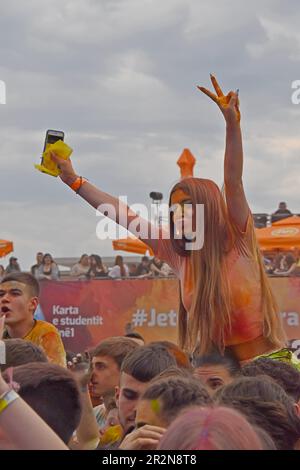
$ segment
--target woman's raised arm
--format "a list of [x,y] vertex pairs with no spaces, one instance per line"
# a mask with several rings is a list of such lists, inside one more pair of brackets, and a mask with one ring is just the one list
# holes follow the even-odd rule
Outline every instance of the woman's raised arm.
[[238,92],[231,91],[226,95],[224,95],[215,77],[211,75],[211,79],[215,92],[213,93],[207,89],[199,86],[198,89],[207,95],[217,104],[225,119],[226,125],[226,141],[224,165],[224,179],[227,205],[230,216],[240,230],[244,232],[250,210],[245,196],[242,179],[243,173],[243,154],[242,137],[240,125],[240,116]]
[[[101,190],[89,182],[87,180],[79,189],[78,194],[90,204],[90,205],[99,210],[106,215],[119,224],[130,231],[130,226],[138,230],[139,221],[141,221],[142,234],[138,237],[156,252],[158,239],[151,238],[151,233],[153,233],[153,228],[150,222],[140,218],[139,215],[132,211],[128,206],[117,198]],[[71,187],[79,177],[74,170],[71,161],[62,159],[52,152],[51,157],[61,170],[60,179],[66,184]],[[132,231],[133,235],[137,235],[136,232]]]

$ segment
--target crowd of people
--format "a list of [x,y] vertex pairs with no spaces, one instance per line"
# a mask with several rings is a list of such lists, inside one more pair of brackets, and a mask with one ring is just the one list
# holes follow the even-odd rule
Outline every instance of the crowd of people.
[[119,255],[115,257],[113,266],[109,267],[104,265],[100,256],[94,254],[90,255],[84,254],[76,264],[71,268],[70,275],[72,278],[83,279],[104,278],[121,279],[133,277],[140,278],[163,277],[167,277],[172,275],[172,271],[167,264],[155,256],[151,259],[147,256],[143,256],[139,264],[134,263],[126,264],[123,257]]
[[266,272],[270,275],[277,276],[300,276],[300,258],[298,250],[293,252],[291,251],[272,253],[264,256],[264,263]]
[[[96,254],[89,255],[84,253],[78,261],[71,268],[67,278],[72,280],[77,279],[85,280],[94,279],[124,279],[133,277],[138,278],[172,277],[173,273],[171,269],[166,263],[155,256],[151,259],[147,256],[142,256],[140,264],[132,263],[126,264],[123,257],[119,255],[115,257],[113,266],[107,267],[103,262],[101,257]],[[57,264],[49,253],[44,254],[39,251],[36,256],[36,263],[30,269],[31,274],[37,279],[58,280],[62,277]],[[5,268],[0,264],[0,280],[7,274],[22,271],[16,257],[10,257],[8,266]]]
[[269,355],[242,363],[228,350],[222,355],[216,350],[204,355],[189,354],[177,345],[168,341],[157,341],[146,344],[140,333],[130,331],[123,336],[106,338],[95,347],[81,354],[65,351],[58,332],[52,324],[32,318],[38,299],[38,282],[31,274],[14,273],[6,275],[0,285],[0,307],[5,316],[5,326],[2,315],[0,325],[6,356],[5,361],[1,361],[0,388],[0,449],[12,449],[141,450],[296,450],[300,448],[300,366]]
[[[300,366],[287,349],[283,356],[269,355],[242,362],[228,349],[222,355],[216,349],[207,354],[189,354],[177,345],[168,341],[157,341],[146,344],[142,336],[130,329],[123,336],[106,338],[95,347],[81,354],[65,350],[59,334],[54,325],[33,318],[39,299],[39,282],[31,274],[15,272],[5,276],[0,283],[0,333],[5,352],[5,360],[0,361],[0,449],[12,449],[141,450],[288,450],[300,448]],[[32,432],[26,433],[28,427]]]
[[[107,267],[102,261],[101,257],[96,254],[89,255],[84,253],[78,261],[71,268],[67,278],[78,279],[112,279],[141,278],[174,277],[173,271],[167,263],[155,256],[151,259],[147,256],[142,256],[140,264],[132,263],[126,264],[123,257],[119,255],[115,258],[113,267]],[[298,250],[294,251],[279,251],[267,254],[263,256],[263,260],[266,273],[273,276],[300,276],[300,256]],[[45,279],[52,280],[59,280],[61,275],[59,267],[50,254],[45,254],[38,252],[36,256],[36,263],[30,269],[31,274],[39,280]],[[16,257],[10,257],[8,267],[0,266],[0,280],[7,274],[22,271]]]

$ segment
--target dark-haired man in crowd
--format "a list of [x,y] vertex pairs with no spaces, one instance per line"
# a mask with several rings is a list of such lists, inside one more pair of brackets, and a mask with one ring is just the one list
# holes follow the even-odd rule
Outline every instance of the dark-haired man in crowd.
[[5,316],[5,330],[2,339],[19,338],[30,341],[43,349],[49,361],[62,366],[66,366],[66,359],[64,347],[59,333],[55,326],[45,321],[34,319],[34,314],[39,302],[39,286],[38,282],[31,274],[23,273],[12,273],[5,276],[0,283],[0,316]]
[[296,405],[298,415],[300,416],[300,373],[298,369],[290,363],[265,357],[260,357],[245,364],[241,370],[241,375],[246,377],[269,376],[282,387],[285,391],[294,401]]
[[20,388],[18,392],[20,396],[55,432],[66,444],[68,444],[80,421],[82,407],[80,394],[77,383],[71,372],[64,368],[55,364],[43,363],[31,363],[14,368],[13,374],[13,379],[19,384]]
[[[164,429],[158,427],[152,426],[134,430],[137,408],[139,400],[145,391],[151,380],[165,370],[172,366],[176,368],[176,360],[167,350],[159,345],[151,345],[149,346],[140,347],[128,356],[124,361],[121,368],[120,383],[116,390],[116,398],[120,423],[123,429],[123,435],[125,438],[119,448],[121,449],[132,450],[142,448],[156,448],[159,438],[164,434]],[[149,441],[153,435],[153,432],[157,439],[148,447]],[[141,436],[146,439],[145,446],[141,445]],[[126,439],[127,434],[130,434],[130,438]]]
[[138,266],[136,270],[135,276],[141,278],[149,277],[151,276],[150,267],[150,261],[148,257],[147,256],[143,256],[141,262]]
[[30,270],[31,270],[31,274],[35,277],[37,277],[39,267],[42,265],[44,254],[42,252],[38,252],[36,256],[36,264],[32,266]]
[[213,401],[204,385],[191,377],[172,376],[162,379],[154,379],[142,396],[137,408],[136,425],[137,428],[147,425],[157,426],[165,428],[168,428],[172,422],[178,416],[180,412],[189,407],[194,406],[211,406]]
[[[91,354],[92,358],[92,374],[90,386],[90,393],[93,399],[94,398],[102,399],[104,395],[114,395],[115,387],[119,385],[121,365],[126,356],[139,347],[137,343],[130,338],[120,337],[112,337],[100,342],[94,349]],[[104,405],[99,405],[94,408],[96,418],[100,429],[105,425],[106,411]]]
[[193,375],[204,384],[211,395],[215,393],[217,389],[232,382],[240,373],[240,363],[231,352],[225,352],[224,356],[216,352],[211,352],[213,353],[203,356],[194,356],[192,363],[194,370]]

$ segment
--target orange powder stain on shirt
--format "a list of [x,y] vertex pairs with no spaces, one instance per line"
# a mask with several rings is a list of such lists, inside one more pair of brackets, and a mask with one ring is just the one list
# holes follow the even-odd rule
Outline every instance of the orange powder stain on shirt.
[[43,349],[49,361],[49,362],[57,364],[66,367],[66,355],[64,347],[59,333],[55,326],[50,323],[41,320],[37,320],[33,329],[22,339],[30,341]]
[[[259,267],[252,245],[253,226],[251,214],[249,217],[245,233],[238,233],[236,244],[226,257],[226,262],[232,301],[231,331],[225,332],[225,340],[226,346],[232,346],[237,345],[251,341],[259,337],[263,334],[263,316],[261,308],[261,285]],[[159,240],[158,256],[166,261],[170,265],[181,282],[181,291],[183,304],[188,312],[192,305],[193,291],[193,282],[191,268],[191,263],[189,257],[181,257],[175,253],[171,246],[170,240]]]

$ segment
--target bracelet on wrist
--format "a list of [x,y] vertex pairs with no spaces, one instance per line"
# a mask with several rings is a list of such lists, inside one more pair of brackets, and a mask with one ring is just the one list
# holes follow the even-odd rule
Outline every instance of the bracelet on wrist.
[[12,403],[17,399],[19,398],[19,395],[13,390],[9,390],[0,396],[0,414]]
[[71,189],[77,193],[77,195],[79,191],[83,185],[84,184],[87,182],[87,179],[86,179],[81,176],[80,176],[75,179],[75,181],[70,185],[69,185]]
[[0,400],[12,389],[8,387],[10,386],[7,385],[7,387],[5,391],[1,394],[0,395]]

